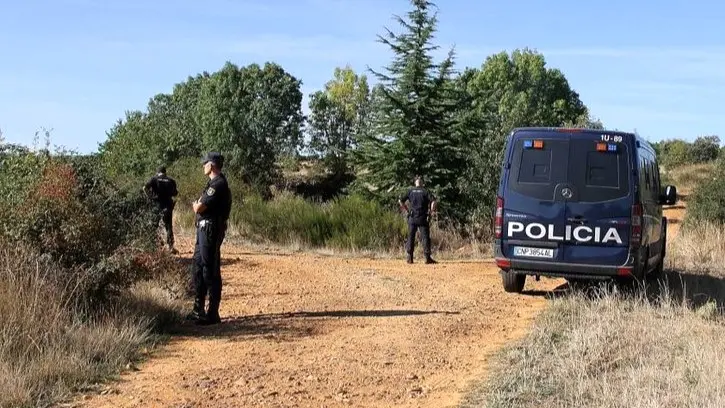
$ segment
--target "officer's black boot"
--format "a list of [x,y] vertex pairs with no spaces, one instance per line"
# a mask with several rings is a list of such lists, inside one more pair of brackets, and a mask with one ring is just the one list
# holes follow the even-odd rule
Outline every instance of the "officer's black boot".
[[437,264],[437,260],[436,262],[430,255],[426,255],[426,258],[425,263],[428,264]]
[[407,258],[407,263],[412,264],[413,262],[413,255],[412,253],[408,253]]
[[204,299],[196,298],[194,304],[193,309],[186,317],[187,320],[199,321],[206,318],[206,314],[204,310]]
[[204,325],[209,325],[221,323],[221,320],[219,314],[219,308],[221,297],[221,286],[220,282],[215,282],[214,286],[210,292],[209,300],[209,304],[205,319],[198,321],[197,324]]
[[207,311],[205,318],[198,320],[196,324],[203,325],[210,325],[222,323],[218,312],[219,306],[219,301],[215,302],[210,300],[208,313]]

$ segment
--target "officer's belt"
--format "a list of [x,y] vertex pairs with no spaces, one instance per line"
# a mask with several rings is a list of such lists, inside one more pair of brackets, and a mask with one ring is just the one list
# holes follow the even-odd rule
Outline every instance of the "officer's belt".
[[214,222],[210,219],[204,219],[200,220],[196,223],[197,227],[201,227],[202,228],[204,227],[213,225]]

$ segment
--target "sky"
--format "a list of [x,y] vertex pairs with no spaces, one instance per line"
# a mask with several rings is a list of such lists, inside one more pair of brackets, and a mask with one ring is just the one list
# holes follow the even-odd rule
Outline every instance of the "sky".
[[[6,141],[31,146],[36,132],[50,131],[51,144],[86,153],[95,152],[108,131],[127,110],[145,110],[149,98],[158,93],[171,93],[173,85],[203,71],[216,72],[227,60],[239,65],[274,61],[303,82],[303,108],[307,110],[308,96],[331,79],[335,68],[349,65],[359,73],[383,67],[392,57],[391,51],[375,39],[387,27],[399,33],[393,14],[404,15],[411,9],[408,0],[247,0],[65,0],[0,0],[0,129]],[[480,67],[490,54],[527,47],[542,52],[550,68],[559,68],[594,116],[608,128],[637,132],[651,141],[673,138],[690,140],[703,135],[720,135],[725,141],[725,3],[699,0],[580,1],[568,0],[488,0],[476,4],[471,0],[437,0],[439,26],[435,40],[441,57],[453,46],[456,51],[456,68]]]

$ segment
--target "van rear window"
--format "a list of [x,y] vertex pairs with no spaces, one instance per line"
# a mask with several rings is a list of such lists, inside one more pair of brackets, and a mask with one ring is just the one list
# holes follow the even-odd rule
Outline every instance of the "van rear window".
[[552,158],[552,152],[549,150],[524,150],[522,153],[522,162],[519,174],[518,181],[524,183],[544,183],[548,184],[551,180],[550,178],[551,174]]
[[537,199],[551,201],[560,199],[554,195],[556,188],[562,184],[567,184],[573,187],[576,192],[572,200],[582,202],[598,202],[611,200],[627,196],[630,189],[627,177],[629,173],[628,148],[627,143],[617,143],[617,151],[596,151],[597,135],[572,135],[570,140],[564,138],[546,139],[546,134],[538,133],[535,136],[537,140],[543,140],[543,148],[524,147],[524,140],[530,140],[534,138],[517,138],[514,146],[511,167],[509,174],[509,187],[518,193]]
[[619,188],[619,156],[614,154],[604,154],[596,152],[588,152],[586,162],[586,172],[587,176],[586,181],[586,186],[597,187]]

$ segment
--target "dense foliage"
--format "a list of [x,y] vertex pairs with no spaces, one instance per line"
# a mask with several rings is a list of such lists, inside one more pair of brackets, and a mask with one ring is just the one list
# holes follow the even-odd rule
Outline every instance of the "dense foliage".
[[696,164],[703,163],[715,160],[720,156],[722,148],[720,138],[715,135],[697,137],[692,143],[681,139],[663,140],[652,144],[656,151],[661,165],[670,168],[690,164]]
[[138,192],[119,190],[104,176],[95,170],[95,158],[61,154],[52,154],[48,151],[34,152],[10,150],[4,147],[0,160],[0,239],[22,246],[38,254],[56,266],[57,279],[82,288],[78,301],[105,302],[112,295],[150,273],[144,260],[157,250],[157,228],[159,217],[150,201]]

